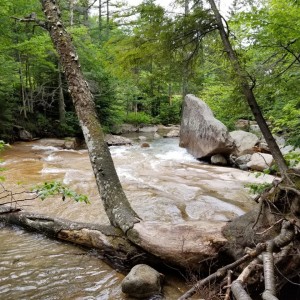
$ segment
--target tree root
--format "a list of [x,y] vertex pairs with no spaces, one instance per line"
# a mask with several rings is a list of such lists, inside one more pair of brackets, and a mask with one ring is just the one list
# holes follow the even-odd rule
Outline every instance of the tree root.
[[[258,244],[254,250],[250,250],[246,255],[232,263],[219,269],[214,273],[199,281],[189,290],[178,299],[180,300],[184,300],[193,296],[200,288],[214,280],[222,278],[226,276],[226,272],[235,268],[248,261],[253,260],[246,266],[237,279],[232,282],[231,287],[231,291],[237,300],[250,300],[251,298],[243,287],[253,271],[262,259],[263,263],[265,290],[263,294],[263,299],[268,300],[273,300],[277,299],[275,295],[276,293],[276,289],[274,271],[274,263],[273,252],[280,252],[282,247],[284,252],[286,252],[286,246],[294,239],[295,233],[294,224],[288,221],[283,220],[280,234],[274,238],[264,243]],[[257,257],[261,255],[262,258]]]

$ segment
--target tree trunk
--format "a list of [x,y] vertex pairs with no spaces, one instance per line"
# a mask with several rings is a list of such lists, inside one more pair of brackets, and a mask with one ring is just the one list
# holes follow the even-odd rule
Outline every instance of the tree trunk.
[[66,120],[66,116],[65,105],[63,89],[62,76],[62,70],[60,63],[58,63],[58,77],[59,95],[59,100],[58,98],[59,104],[59,118],[60,124],[65,124]]
[[93,97],[85,80],[82,73],[76,52],[72,44],[71,38],[64,28],[58,14],[58,8],[55,0],[41,0],[47,20],[47,27],[53,43],[59,55],[61,64],[64,69],[70,92],[89,152],[90,159],[100,194],[107,214],[111,223],[125,232],[133,226],[139,219],[137,215],[132,209],[123,190],[115,169],[108,147],[104,139],[104,134],[97,117],[94,104]]
[[69,8],[70,12],[70,21],[69,21],[71,28],[74,24],[74,0],[70,0]]
[[277,164],[280,172],[283,178],[287,178],[287,172],[288,168],[285,161],[283,156],[274,138],[271,133],[269,128],[261,112],[261,110],[256,100],[253,90],[254,86],[252,87],[250,86],[248,81],[249,79],[246,73],[242,68],[240,64],[237,56],[231,44],[229,39],[228,34],[225,29],[223,24],[222,17],[219,12],[216,5],[214,0],[208,0],[214,13],[221,39],[225,50],[233,67],[237,77],[240,83],[243,93],[264,137]]
[[99,34],[100,38],[102,38],[102,0],[99,0],[98,14],[99,14],[98,18]]
[[17,225],[27,229],[28,230],[41,232],[53,238],[70,242],[90,248],[94,248],[101,254],[101,258],[110,265],[115,268],[122,271],[129,271],[135,264],[145,262],[157,264],[155,257],[148,255],[139,248],[135,246],[126,238],[121,230],[109,225],[100,225],[70,221],[58,218],[53,218],[48,216],[22,211],[15,211],[6,206],[0,206],[0,221],[10,225]]

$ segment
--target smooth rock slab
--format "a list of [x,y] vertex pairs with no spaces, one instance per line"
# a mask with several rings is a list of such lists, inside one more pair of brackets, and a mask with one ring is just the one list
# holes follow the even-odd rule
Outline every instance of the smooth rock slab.
[[139,299],[145,299],[160,293],[162,288],[161,285],[161,280],[163,275],[158,272],[150,266],[143,264],[139,264],[134,266],[129,273],[124,279],[121,284],[122,292]]

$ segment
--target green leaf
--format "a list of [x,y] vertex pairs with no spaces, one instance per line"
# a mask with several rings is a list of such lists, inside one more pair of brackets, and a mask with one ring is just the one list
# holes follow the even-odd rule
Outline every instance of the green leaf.
[[38,193],[39,197],[43,200],[51,196],[60,195],[61,195],[63,201],[67,198],[73,199],[74,201],[79,202],[83,202],[87,204],[91,204],[87,196],[83,194],[79,194],[75,191],[66,186],[60,182],[56,181],[52,181],[50,182],[44,182],[43,184],[35,186],[33,190]]

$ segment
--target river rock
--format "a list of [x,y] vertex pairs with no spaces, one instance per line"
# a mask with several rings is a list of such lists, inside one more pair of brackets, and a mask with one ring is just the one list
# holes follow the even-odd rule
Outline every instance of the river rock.
[[139,299],[147,299],[151,297],[160,293],[162,288],[161,283],[163,275],[158,272],[154,269],[147,265],[143,264],[140,264],[133,267],[129,273],[123,280],[121,286],[123,294],[124,293]]
[[140,136],[137,138],[141,141],[144,141],[148,139],[144,136]]
[[246,130],[247,132],[248,128],[249,130],[250,124],[249,120],[244,119],[241,119],[237,120],[235,124],[235,128],[239,130]]
[[129,139],[121,136],[108,134],[105,136],[105,140],[109,147],[110,146],[115,146],[128,145],[132,145],[132,141]]
[[227,161],[225,157],[224,156],[220,154],[216,154],[216,155],[211,156],[211,163],[215,165],[227,165]]
[[64,149],[73,150],[77,148],[77,143],[76,138],[66,138],[63,146]]
[[114,125],[112,129],[112,132],[115,134],[120,134],[133,132],[137,132],[139,129],[139,127],[135,125],[131,124],[123,123],[125,124],[118,125]]
[[163,136],[165,138],[179,137],[180,133],[180,130],[178,129],[174,129],[170,131]]
[[259,141],[259,139],[255,134],[248,132],[240,130],[238,130],[230,132],[230,135],[234,141],[236,146],[235,153],[238,157],[239,156],[246,154],[250,154],[254,153],[253,148]]
[[19,132],[19,136],[22,141],[31,141],[33,138],[32,134],[26,130],[25,129],[21,129]]
[[229,133],[225,125],[215,118],[210,108],[201,100],[193,95],[187,95],[184,100],[180,134],[180,146],[186,148],[188,152],[192,154],[194,157],[199,158],[210,156],[214,154],[231,154],[235,148],[234,142]]
[[158,139],[162,137],[156,132],[155,132],[153,137],[155,138],[153,139]]
[[238,166],[247,164],[251,159],[252,155],[250,154],[247,154],[237,157],[234,163]]
[[274,162],[273,156],[269,154],[263,153],[255,153],[251,156],[251,160],[247,163],[247,166],[251,169],[259,171],[262,171],[271,167]]
[[158,129],[158,127],[156,126],[143,126],[139,128],[139,132],[156,132]]
[[141,148],[146,148],[150,147],[150,144],[146,142],[145,142],[141,144]]

